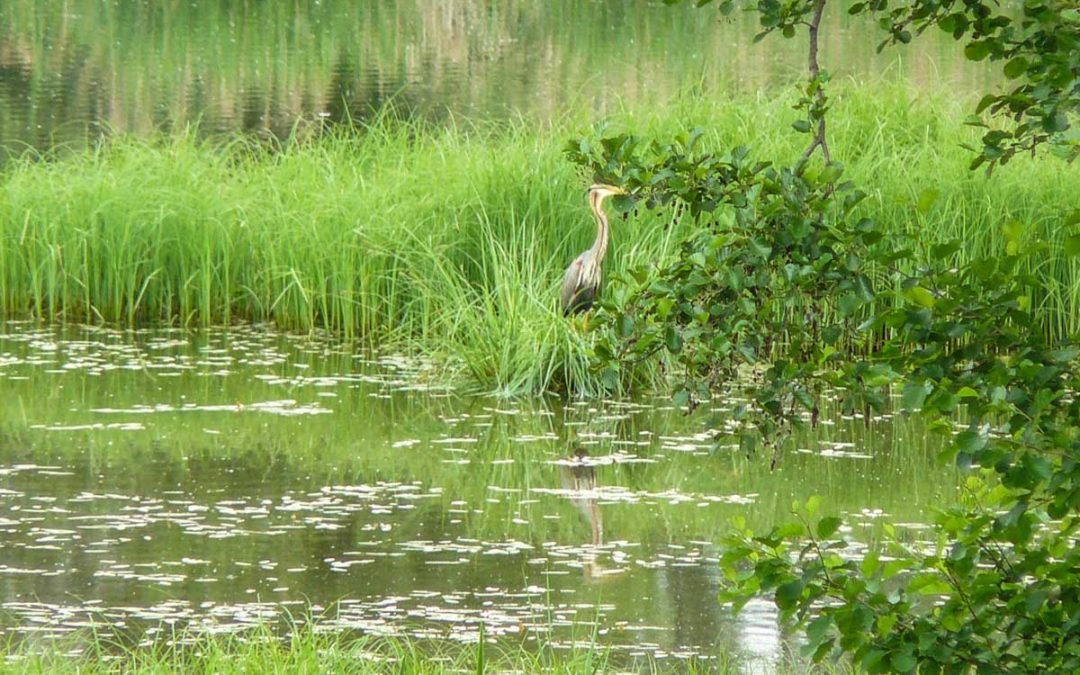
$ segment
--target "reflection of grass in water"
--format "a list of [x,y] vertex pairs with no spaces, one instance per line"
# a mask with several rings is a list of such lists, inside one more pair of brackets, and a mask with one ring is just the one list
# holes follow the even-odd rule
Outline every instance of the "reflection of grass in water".
[[[515,438],[561,431],[542,406],[520,405],[518,415],[490,413],[491,399],[428,399],[415,395],[388,400],[373,400],[364,389],[336,389],[335,414],[285,419],[261,413],[182,413],[141,416],[148,430],[132,432],[30,432],[14,407],[2,426],[11,433],[12,461],[44,462],[43,457],[92,475],[103,472],[111,476],[110,490],[148,495],[177,484],[228,489],[239,496],[270,497],[332,485],[372,484],[378,481],[412,483],[443,489],[441,496],[418,503],[416,511],[397,515],[406,530],[419,529],[418,522],[448,522],[452,501],[467,501],[469,512],[457,516],[466,535],[492,541],[512,538],[534,543],[549,541],[589,544],[591,525],[569,497],[549,493],[562,487],[561,467],[551,462],[573,453],[565,439],[518,442]],[[656,440],[644,447],[617,445],[608,440],[586,448],[595,457],[617,452],[635,454],[654,463],[601,465],[594,472],[598,490],[615,490],[627,499],[599,500],[605,541],[626,540],[652,545],[695,539],[713,540],[727,530],[729,516],[744,515],[753,526],[765,526],[787,515],[792,501],[822,494],[825,509],[855,513],[880,508],[895,520],[920,521],[930,506],[951,501],[956,477],[933,461],[933,444],[917,421],[901,418],[864,427],[861,421],[840,421],[796,440],[777,470],[770,473],[762,456],[746,458],[724,447],[706,456],[666,449]],[[669,411],[645,410],[618,424],[615,439],[639,439],[642,429],[659,436],[679,437],[702,428],[703,415],[688,419]],[[851,442],[874,459],[829,459],[797,452],[795,448],[819,450],[835,442]],[[477,438],[479,442],[456,444],[466,452],[456,453],[430,440],[443,436]],[[26,401],[44,395],[40,379],[11,394]],[[756,494],[751,504],[708,503],[708,497]],[[52,423],[85,422],[86,413],[52,413]],[[109,401],[118,408],[127,406],[122,390]],[[392,447],[402,439],[420,441],[408,447]],[[670,493],[692,499],[674,505]],[[448,417],[464,420],[452,426],[443,421]],[[223,432],[207,436],[204,427]],[[468,465],[447,463],[466,458]],[[98,399],[89,395],[86,408]]]
[[[592,523],[564,490],[565,462],[581,449],[601,463],[593,468],[606,542],[622,539],[649,544],[716,538],[732,515],[743,515],[758,528],[787,516],[792,501],[820,494],[825,509],[855,513],[881,509],[895,521],[924,521],[927,507],[954,500],[955,472],[934,462],[937,440],[915,419],[900,416],[866,425],[859,419],[844,419],[832,404],[824,406],[819,428],[792,440],[777,471],[769,471],[765,457],[739,455],[735,438],[717,437],[715,450],[699,432],[722,427],[731,402],[717,400],[688,418],[666,404],[591,401],[565,405],[558,400],[447,396],[398,391],[379,382],[388,377],[407,387],[411,380],[385,368],[363,365],[339,344],[323,340],[301,341],[248,330],[192,336],[188,343],[162,351],[151,347],[171,334],[150,332],[136,339],[70,330],[25,333],[51,349],[43,352],[11,342],[4,350],[12,362],[2,382],[5,401],[0,417],[7,464],[56,464],[76,470],[81,476],[52,486],[61,500],[108,475],[108,490],[148,496],[180,485],[197,496],[212,488],[239,498],[270,498],[337,485],[372,485],[380,481],[420,484],[423,491],[439,487],[441,495],[418,503],[416,512],[394,516],[406,528],[418,529],[419,522],[463,521],[447,530],[492,541],[513,538],[531,542],[590,543]],[[117,364],[137,357],[166,370],[103,370],[97,374],[43,372],[95,354],[124,354]],[[259,410],[255,403],[293,398],[301,408],[319,402],[330,414],[284,417]],[[228,344],[228,376],[213,375],[221,366],[208,363],[164,377],[172,367],[215,353]],[[65,427],[128,422],[143,423],[141,431],[48,431],[31,426]],[[709,498],[752,495],[752,504],[708,502]],[[835,449],[872,455],[872,459],[820,456]],[[166,404],[175,412],[137,414],[123,411]],[[184,404],[226,407],[216,412],[174,411]],[[619,453],[649,463],[609,463]],[[466,501],[467,513],[451,515],[452,501]],[[19,363],[56,354],[49,366]],[[67,346],[103,342],[100,348],[68,350]],[[243,365],[246,360],[262,364],[268,354],[278,355],[271,365]],[[351,379],[315,386],[341,375]]]
[[[526,125],[429,128],[419,124],[377,123],[360,134],[332,134],[270,153],[243,141],[219,147],[184,133],[155,141],[118,140],[94,151],[48,162],[27,157],[6,171],[0,210],[0,308],[7,315],[133,323],[152,320],[195,326],[255,318],[302,332],[320,327],[382,345],[392,344],[433,354],[479,388],[503,392],[596,388],[587,360],[589,340],[556,312],[554,298],[561,270],[594,234],[581,191],[586,182],[560,155],[563,141],[585,126],[571,120],[542,133]],[[893,231],[917,231],[922,242],[960,235],[967,243],[958,256],[1003,251],[1002,223],[1017,220],[1026,240],[1053,244],[1045,253],[1032,247],[1026,263],[1045,283],[1032,300],[1038,318],[1059,335],[1080,327],[1080,269],[1061,253],[1062,217],[1079,207],[1078,168],[1047,159],[1016,161],[989,178],[966,171],[968,155],[955,144],[974,136],[961,126],[963,109],[939,99],[912,101],[901,87],[869,83],[838,88],[831,144],[853,180],[872,193],[863,210]],[[803,139],[788,129],[790,99],[714,101],[687,96],[660,111],[624,113],[616,124],[643,133],[665,135],[685,125],[708,128],[706,143],[719,148],[750,142],[761,157],[795,157]],[[612,252],[605,264],[609,276],[636,264],[665,259],[689,223],[665,230],[665,212],[614,219]],[[924,214],[914,207],[932,188],[940,196]]]
[[[302,361],[312,366],[301,370],[309,379],[364,370],[347,354],[305,358],[306,351],[281,348],[287,358],[273,367],[234,366],[228,378],[205,377],[214,365],[181,372],[178,378],[154,377],[150,372],[106,371],[97,376],[47,373],[48,365],[13,366],[7,375],[31,375],[27,380],[0,379],[6,400],[26,402],[0,410],[4,464],[54,464],[79,474],[72,477],[17,476],[26,497],[53,496],[57,507],[83,492],[172,499],[211,507],[229,500],[266,505],[267,522],[280,522],[285,494],[301,500],[325,486],[419,482],[422,494],[441,487],[440,496],[408,503],[416,508],[384,516],[342,508],[341,535],[327,554],[341,560],[356,541],[376,541],[382,550],[409,552],[408,541],[431,541],[437,556],[441,540],[476,539],[486,552],[513,538],[533,545],[526,557],[548,559],[548,568],[583,576],[591,542],[590,524],[570,498],[535,492],[561,487],[560,467],[547,462],[569,456],[599,431],[613,435],[587,448],[595,457],[619,451],[658,460],[655,464],[600,465],[593,472],[598,488],[619,487],[628,492],[700,494],[760,494],[754,504],[709,506],[629,503],[601,504],[605,542],[630,541],[627,563],[617,563],[610,550],[598,554],[596,563],[609,568],[653,561],[668,553],[681,563],[682,551],[715,555],[710,545],[689,544],[691,540],[713,541],[727,530],[728,515],[741,514],[762,528],[786,510],[793,496],[825,493],[827,508],[850,510],[879,506],[898,518],[919,519],[928,498],[909,499],[898,487],[917,483],[950,495],[952,476],[928,463],[925,433],[909,420],[863,428],[860,421],[843,421],[817,430],[822,442],[872,442],[875,460],[827,460],[791,452],[778,472],[768,473],[761,457],[744,459],[722,450],[709,457],[662,449],[658,439],[648,446],[617,445],[614,440],[640,440],[642,432],[679,439],[703,428],[705,414],[686,418],[670,410],[646,408],[615,420],[625,404],[549,405],[544,399],[443,398],[396,392],[387,399],[372,398],[381,385],[319,387],[265,384],[254,375],[268,373],[287,379]],[[356,643],[397,656],[412,669],[473,668],[476,654],[465,646],[409,640],[320,642],[313,648],[304,635],[283,647],[251,647],[230,637],[190,652],[135,650],[117,668],[218,671],[335,670],[344,659],[357,659]],[[293,532],[288,541],[255,535],[216,542],[160,522],[152,527],[153,540],[113,545],[117,561],[165,563],[186,556],[214,560],[273,558],[283,568],[307,566],[328,541],[311,527]],[[581,672],[589,662],[615,667],[626,654],[594,647],[568,651],[502,637],[484,653],[489,667],[539,672]],[[329,401],[335,413],[290,419],[253,411],[105,415],[88,410],[184,401],[202,404],[275,400]],[[481,570],[479,580],[463,569],[464,583],[514,588],[520,566],[500,568],[480,552],[464,567]],[[146,431],[65,433],[28,429],[27,424],[80,424],[90,420],[125,421],[135,418],[146,424]],[[607,576],[601,584],[586,584],[577,601],[624,597],[635,574]],[[218,590],[189,580],[171,590],[194,605],[204,598],[219,601]],[[332,585],[321,566],[294,578],[303,588],[317,579],[348,595],[355,586]],[[475,438],[462,455],[430,442],[441,437]],[[669,616],[673,594],[652,599],[648,615]],[[451,501],[465,501],[469,512],[460,526],[449,526]],[[199,353],[200,341],[151,357],[158,364],[178,354]],[[49,670],[62,648],[31,659],[24,664]],[[365,525],[392,523],[392,532],[366,535]],[[568,632],[591,644],[589,623]],[[100,669],[100,661],[73,660],[57,666],[62,672],[73,663]],[[253,570],[240,576],[237,588],[255,587]],[[98,513],[117,513],[115,503],[88,507]],[[459,456],[472,461],[466,467],[442,462]],[[388,576],[410,579],[407,566]],[[410,554],[411,564],[422,565],[426,555]],[[419,440],[405,449],[392,446],[401,440]],[[257,357],[267,346],[261,343],[246,354]],[[334,399],[318,399],[319,391],[337,394]],[[297,515],[323,515],[314,507]],[[720,611],[706,592],[703,602]],[[798,447],[817,447],[806,439]],[[521,492],[498,492],[492,486]]]

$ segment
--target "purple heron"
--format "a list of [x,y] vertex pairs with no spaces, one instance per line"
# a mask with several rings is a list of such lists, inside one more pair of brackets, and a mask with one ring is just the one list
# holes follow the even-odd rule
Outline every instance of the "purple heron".
[[602,201],[609,196],[625,194],[624,190],[615,186],[603,184],[593,184],[588,191],[588,201],[597,222],[597,235],[592,247],[580,254],[565,271],[560,297],[564,315],[576,314],[590,309],[600,288],[602,279],[601,264],[606,252],[609,236],[608,221],[602,209]]

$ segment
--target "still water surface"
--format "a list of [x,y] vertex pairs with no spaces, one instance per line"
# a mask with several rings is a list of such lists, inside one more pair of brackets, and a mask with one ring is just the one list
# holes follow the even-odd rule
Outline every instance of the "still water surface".
[[[956,476],[933,463],[935,449],[923,430],[904,419],[863,420],[832,415],[769,473],[762,457],[742,458],[724,432],[736,401],[717,401],[689,418],[662,400],[572,402],[464,397],[442,386],[437,369],[416,360],[360,352],[328,340],[289,337],[255,327],[199,334],[163,330],[127,331],[5,323],[0,335],[0,630],[19,639],[53,639],[94,625],[150,641],[168,625],[231,632],[271,618],[316,616],[325,629],[474,641],[480,631],[507,644],[602,642],[626,658],[710,656],[734,649],[768,664],[797,639],[780,630],[770,602],[753,603],[734,619],[718,603],[717,541],[734,515],[761,529],[787,514],[792,500],[822,494],[825,509],[850,516],[854,542],[872,542],[879,517],[899,524],[902,536],[918,539],[930,508],[952,500]],[[43,0],[0,4],[0,159],[28,148],[41,150],[113,132],[173,131],[195,122],[208,133],[248,132],[283,138],[306,126],[367,119],[391,100],[400,113],[431,118],[523,119],[541,125],[572,113],[593,121],[618,108],[685,95],[728,96],[738,92],[776,92],[799,75],[805,45],[777,38],[755,47],[752,15],[721,21],[714,11],[636,0],[319,2]],[[837,12],[828,16],[822,57],[838,77],[901,75],[917,87],[965,93],[986,87],[987,72],[966,64],[948,39],[931,34],[910,48],[875,54],[880,33]]]
[[[739,92],[771,96],[800,76],[805,64],[805,40],[773,36],[756,46],[752,41],[759,28],[755,13],[741,12],[723,19],[713,6],[695,10],[693,1],[671,8],[656,0],[406,0],[371,2],[304,0],[289,2],[234,0],[163,2],[152,0],[37,0],[0,3],[0,157],[29,148],[44,149],[113,132],[171,131],[196,122],[207,133],[242,131],[280,137],[315,124],[365,120],[391,100],[399,113],[430,118],[520,118],[542,124],[571,113],[591,122],[621,107],[668,101],[673,94],[726,97]],[[848,18],[843,7],[829,5],[822,34],[821,59],[837,80],[902,77],[918,89],[963,96],[984,91],[991,79],[986,64],[969,64],[950,37],[933,28],[911,45],[875,52],[884,35],[872,22]]]
[[565,646],[597,640],[623,656],[708,657],[732,649],[767,664],[798,639],[780,630],[771,602],[753,603],[736,619],[718,604],[717,541],[736,514],[760,528],[785,515],[793,500],[822,494],[824,509],[851,517],[854,555],[872,540],[879,517],[899,524],[901,536],[919,539],[929,510],[954,498],[955,474],[936,465],[924,431],[900,418],[872,422],[833,415],[770,472],[763,457],[742,458],[724,432],[735,400],[716,401],[689,418],[662,401],[562,402],[556,399],[519,401],[461,396],[444,388],[429,364],[390,355],[374,356],[328,340],[285,336],[256,327],[198,334],[167,330],[124,331],[72,327],[57,329],[7,322],[0,338],[0,630],[19,639],[47,640],[92,626],[119,630],[138,643],[174,626],[225,633],[284,616],[317,616],[322,629],[464,641],[476,641],[481,622],[488,636],[508,645],[549,641]]

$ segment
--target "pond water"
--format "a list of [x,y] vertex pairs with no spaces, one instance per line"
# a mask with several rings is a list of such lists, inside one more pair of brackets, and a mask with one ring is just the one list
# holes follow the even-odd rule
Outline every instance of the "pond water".
[[[204,133],[246,131],[284,137],[307,122],[363,120],[391,100],[400,113],[429,117],[516,118],[546,122],[572,111],[590,121],[616,109],[668,98],[678,90],[693,95],[728,96],[736,92],[775,91],[800,76],[805,62],[805,40],[773,37],[756,46],[757,16],[749,12],[722,19],[714,6],[696,10],[692,1],[672,9],[658,0],[397,0],[392,2],[227,0],[168,2],[145,0],[37,0],[0,3],[0,157],[28,148],[42,149],[114,131],[143,133],[179,129],[196,121]],[[991,76],[985,64],[970,65],[948,35],[933,29],[909,46],[875,51],[884,34],[870,21],[850,19],[842,7],[829,5],[822,34],[822,62],[838,79],[904,77],[915,86],[960,95],[985,91]]]
[[[17,640],[54,640],[94,627],[148,642],[171,626],[230,633],[269,619],[314,619],[322,629],[471,642],[480,634],[507,644],[570,646],[597,640],[623,659],[709,657],[734,650],[766,666],[799,639],[781,630],[771,603],[762,599],[733,618],[718,602],[717,542],[737,515],[759,530],[786,516],[793,501],[820,494],[824,510],[849,516],[854,554],[873,540],[884,517],[906,538],[921,538],[930,509],[954,499],[956,473],[936,465],[934,440],[912,421],[885,416],[872,422],[831,413],[769,472],[766,458],[742,456],[726,432],[735,400],[715,401],[689,417],[662,398],[618,401],[511,400],[461,395],[445,387],[433,365],[389,354],[373,354],[322,338],[286,336],[257,326],[194,334],[166,329],[127,331],[6,322],[0,330],[0,632]],[[202,133],[248,132],[281,138],[310,126],[367,119],[391,102],[397,113],[429,119],[519,119],[543,125],[570,114],[592,121],[622,107],[662,101],[678,92],[707,96],[776,91],[800,76],[804,42],[774,38],[754,47],[755,19],[750,13],[721,21],[716,12],[641,0],[255,1],[41,0],[0,4],[0,161],[27,148],[42,150],[114,132],[146,134],[198,124]],[[882,36],[874,26],[833,11],[826,16],[822,59],[838,78],[904,77],[916,87],[967,94],[987,87],[989,71],[966,63],[947,35],[930,33],[911,47],[874,52]]]
[[93,626],[147,642],[171,626],[224,633],[287,615],[317,618],[321,629],[475,642],[482,622],[488,638],[508,644],[571,646],[595,639],[625,659],[711,657],[733,649],[766,666],[798,639],[782,631],[770,601],[753,603],[736,619],[718,603],[717,541],[735,515],[760,528],[786,515],[793,501],[821,494],[823,510],[851,517],[854,555],[873,538],[880,518],[896,523],[901,536],[920,539],[929,510],[954,499],[956,472],[936,465],[932,440],[909,420],[887,417],[871,421],[831,414],[770,472],[763,456],[745,458],[725,433],[735,400],[714,401],[689,417],[662,400],[567,402],[552,398],[522,401],[462,396],[443,387],[431,365],[392,355],[374,355],[325,339],[286,336],[255,326],[195,334],[171,330],[119,331],[87,327],[46,328],[8,321],[0,334],[0,631],[17,639],[50,640]]

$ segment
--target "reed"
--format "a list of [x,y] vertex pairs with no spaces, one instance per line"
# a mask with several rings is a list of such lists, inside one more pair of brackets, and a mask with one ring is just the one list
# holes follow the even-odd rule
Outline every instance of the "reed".
[[[431,674],[471,672],[559,673],[569,674],[609,672],[618,665],[645,673],[741,673],[736,657],[726,657],[721,663],[714,659],[683,659],[667,662],[649,658],[633,658],[617,654],[599,645],[512,644],[491,639],[489,644],[403,637],[382,637],[321,631],[316,624],[298,623],[281,629],[264,623],[236,633],[212,634],[163,626],[159,638],[135,645],[127,637],[86,630],[54,641],[49,645],[12,641],[0,648],[0,673],[145,674],[204,672],[224,675],[254,673],[416,673]],[[805,672],[792,657],[788,657],[779,672]]]
[[[284,329],[305,332],[320,328],[373,345],[402,347],[431,354],[478,388],[505,393],[596,390],[597,383],[587,364],[588,337],[558,314],[554,301],[563,268],[594,234],[582,192],[591,179],[578,174],[560,153],[566,139],[587,130],[589,122],[568,117],[543,130],[524,122],[428,124],[396,121],[388,114],[359,129],[298,136],[280,146],[247,139],[224,141],[202,138],[195,129],[153,138],[118,137],[84,151],[60,150],[10,161],[0,181],[0,313],[49,320],[204,326],[241,320],[270,321]],[[966,171],[969,155],[959,145],[977,138],[963,123],[965,105],[943,98],[915,98],[904,84],[839,84],[829,142],[851,179],[871,193],[862,210],[890,231],[915,233],[923,243],[959,236],[968,244],[957,256],[994,255],[1005,250],[1005,226],[1020,234],[1027,267],[1042,280],[1033,304],[1035,317],[1054,335],[1072,334],[1080,325],[1080,270],[1061,245],[1069,215],[1080,211],[1080,169],[1049,157],[1016,160],[990,177]],[[646,135],[663,135],[696,126],[709,130],[705,142],[719,150],[735,144],[751,145],[757,155],[784,161],[797,157],[805,138],[789,130],[791,97],[726,99],[699,89],[682,95],[663,108],[627,109],[613,115],[608,125]],[[671,213],[642,211],[614,221],[613,245],[604,269],[607,275],[668,256],[693,223],[665,228]]]

